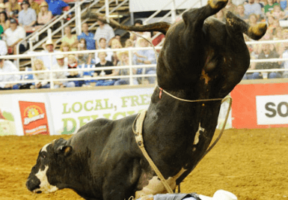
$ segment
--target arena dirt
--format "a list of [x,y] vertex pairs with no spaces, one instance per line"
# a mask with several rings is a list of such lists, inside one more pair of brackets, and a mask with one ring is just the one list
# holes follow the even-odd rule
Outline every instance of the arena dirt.
[[[245,130],[226,130],[221,140],[216,146],[200,163],[196,168],[185,180],[181,186],[182,192],[195,192],[206,195],[212,196],[216,190],[221,189],[230,191],[237,195],[239,200],[288,200],[288,132],[287,128],[275,128],[273,129]],[[31,200],[35,199],[40,200],[48,199],[57,200],[76,200],[81,199],[76,193],[68,189],[62,190],[52,194],[34,194],[28,191],[25,186],[26,179],[36,161],[37,155],[41,147],[45,144],[61,136],[32,136],[28,137],[8,136],[0,137],[0,200]],[[64,136],[64,138],[68,138],[72,136]]]

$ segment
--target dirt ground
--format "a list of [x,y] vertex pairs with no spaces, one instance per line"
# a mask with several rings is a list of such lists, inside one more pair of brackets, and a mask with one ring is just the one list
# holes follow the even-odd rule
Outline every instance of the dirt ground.
[[[288,199],[288,128],[276,128],[274,129],[244,130],[227,130],[217,145],[200,163],[197,167],[185,180],[181,185],[182,192],[195,192],[209,196],[219,189],[227,190],[235,194],[239,200],[277,200]],[[33,136],[28,137],[10,136],[0,137],[0,200],[31,200],[35,199],[39,200],[50,199],[56,200],[71,199],[75,200],[81,199],[76,193],[69,189],[61,190],[51,194],[34,194],[28,191],[25,186],[26,179],[33,165],[35,164],[38,152],[43,145],[55,139],[63,136]],[[71,136],[64,136],[66,139]]]

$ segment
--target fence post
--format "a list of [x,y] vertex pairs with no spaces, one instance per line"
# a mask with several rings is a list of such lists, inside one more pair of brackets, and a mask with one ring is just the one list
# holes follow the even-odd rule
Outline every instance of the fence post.
[[52,55],[48,56],[50,57],[50,75],[49,73],[50,77],[50,89],[53,89],[54,88],[53,75],[52,68],[53,70],[52,66],[53,64],[52,59]]
[[130,82],[129,80],[131,86],[132,84],[133,86],[133,79],[132,74],[133,76],[132,63],[132,51],[133,50],[129,49],[129,73],[130,71],[129,75],[130,74],[129,78]]
[[109,17],[109,0],[105,0],[106,13],[105,11],[105,13],[107,22],[110,22]]
[[175,0],[172,0],[171,3],[171,22],[174,23],[176,19],[176,9]]

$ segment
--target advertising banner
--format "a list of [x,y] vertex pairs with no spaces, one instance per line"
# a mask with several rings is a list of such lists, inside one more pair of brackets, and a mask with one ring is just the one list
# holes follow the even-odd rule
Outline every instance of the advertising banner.
[[45,135],[49,135],[49,130],[47,118],[47,113],[45,108],[45,104],[41,102],[37,102],[19,101],[19,104],[22,122],[23,130],[24,135],[35,135],[40,134]]
[[15,122],[14,109],[13,104],[11,100],[12,99],[12,95],[4,95],[6,96],[1,96],[0,101],[0,136],[7,135],[16,135],[16,127]]
[[288,127],[288,83],[269,83],[265,84],[247,84],[237,85],[231,94],[233,99],[232,110],[232,124],[233,128],[258,128],[281,127]]
[[[151,96],[154,90],[154,86],[149,88],[133,88],[98,90],[94,90],[42,92],[11,94],[0,94],[0,135],[35,135],[39,134],[50,135],[73,134],[77,132],[80,127],[93,120],[103,118],[113,120],[117,120],[130,115],[136,114],[149,107]],[[224,103],[221,108],[218,121],[218,128],[222,128],[228,107],[228,103]],[[231,128],[231,112],[225,128]]]
[[71,134],[76,133],[79,128],[94,119],[103,118],[115,120],[134,114],[138,113],[144,109],[147,109],[150,102],[150,98],[154,88],[136,88],[138,89],[106,90],[97,90],[81,91],[69,92],[53,93],[49,94],[50,108],[51,106],[51,113],[53,117],[54,132],[50,134]]

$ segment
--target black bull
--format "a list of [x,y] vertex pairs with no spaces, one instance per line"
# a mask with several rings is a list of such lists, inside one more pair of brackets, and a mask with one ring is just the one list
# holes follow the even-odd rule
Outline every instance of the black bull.
[[[64,188],[70,188],[86,199],[124,200],[134,195],[136,191],[144,190],[148,193],[157,193],[164,192],[164,188],[157,178],[136,144],[132,130],[132,124],[136,115],[114,121],[103,119],[94,120],[79,129],[78,133],[68,140],[60,139],[47,144],[40,150],[36,165],[32,169],[27,181],[28,189],[35,192],[49,192]],[[243,38],[243,33],[254,39],[260,39],[266,31],[266,24],[260,24],[252,28],[228,11],[226,24],[211,19],[203,21],[208,17],[216,13],[227,4],[227,0],[220,1],[209,1],[207,5],[198,9],[192,9],[183,14],[183,20],[171,26],[165,23],[160,23],[139,27],[121,27],[125,29],[140,31],[157,30],[166,34],[166,39],[163,48],[160,53],[157,65],[157,76],[159,86],[177,97],[193,100],[200,99],[223,98],[240,82],[250,63],[250,57]],[[159,95],[160,89],[156,88],[151,98],[151,102],[144,123],[143,135],[146,148],[148,153],[173,188],[185,178],[195,167],[205,153],[213,137],[217,122],[221,101],[216,101],[189,103],[177,100],[163,93],[160,100]],[[198,142],[194,144],[194,139],[199,127],[202,127]],[[152,179],[157,186],[148,187]]]

